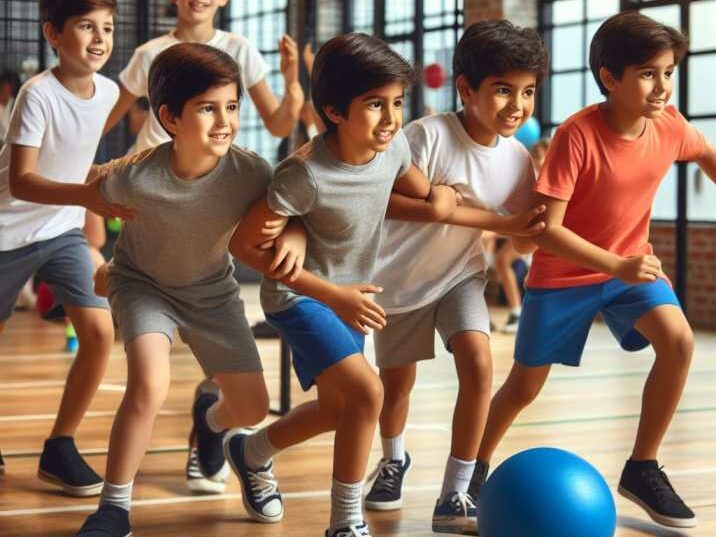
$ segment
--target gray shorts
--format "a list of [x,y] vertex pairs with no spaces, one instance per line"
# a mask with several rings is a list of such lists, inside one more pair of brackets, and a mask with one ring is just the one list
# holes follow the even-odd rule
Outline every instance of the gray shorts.
[[469,331],[482,332],[489,336],[490,332],[490,320],[483,292],[487,281],[484,273],[480,273],[463,280],[437,300],[416,310],[387,316],[387,327],[374,333],[376,364],[381,368],[391,368],[409,365],[417,361],[435,358],[435,329],[437,329],[447,350],[451,352],[449,341],[452,336],[460,332]]
[[11,315],[15,303],[24,284],[36,273],[52,290],[57,304],[108,309],[107,300],[94,294],[93,274],[95,269],[90,256],[89,247],[82,231],[78,229],[73,229],[55,238],[37,242],[10,251],[0,251],[0,322],[7,320]]
[[199,301],[190,303],[180,300],[156,285],[149,282],[111,273],[108,280],[110,305],[125,344],[138,336],[151,333],[163,333],[173,342],[176,329],[181,338],[191,349],[207,377],[220,373],[262,372],[262,367],[257,347],[244,311],[244,304],[239,296],[238,287],[218,301],[216,294],[204,306]]

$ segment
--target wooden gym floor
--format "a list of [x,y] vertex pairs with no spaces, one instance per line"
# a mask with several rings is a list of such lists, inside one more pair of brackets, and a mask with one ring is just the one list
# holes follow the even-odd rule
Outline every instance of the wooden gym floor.
[[[656,525],[638,508],[616,494],[615,488],[624,460],[628,456],[637,422],[642,384],[651,363],[651,350],[628,355],[620,351],[603,324],[594,325],[581,369],[556,367],[542,395],[519,418],[498,450],[494,465],[515,452],[540,445],[556,446],[575,452],[599,468],[615,494],[619,516],[617,537],[675,536],[716,537],[716,333],[697,333],[696,351],[688,386],[659,456],[674,484],[699,517],[699,527],[681,532]],[[133,524],[135,537],[186,536],[322,536],[328,516],[332,441],[327,434],[277,456],[276,472],[286,499],[284,521],[271,526],[250,522],[240,501],[240,487],[233,475],[225,496],[191,496],[184,483],[187,437],[191,424],[189,408],[201,370],[186,347],[180,344],[174,349],[172,390],[156,423],[151,450],[144,460],[134,488]],[[53,421],[71,355],[63,352],[64,334],[63,326],[44,322],[33,313],[19,312],[9,321],[0,339],[0,367],[4,372],[0,387],[0,447],[7,467],[0,477],[0,537],[56,537],[74,535],[86,516],[96,508],[96,498],[76,499],[55,492],[35,477],[39,452]],[[368,514],[375,537],[433,536],[429,526],[449,446],[451,413],[457,386],[451,358],[439,345],[439,359],[421,364],[407,431],[407,446],[415,462],[405,487],[405,507],[400,511]],[[123,388],[126,370],[122,345],[117,343],[104,381],[76,438],[91,465],[103,472],[108,434]],[[513,337],[496,333],[493,337],[496,390],[511,366]],[[278,397],[278,342],[262,340],[258,341],[273,399]],[[256,286],[247,285],[242,290],[251,322],[261,318]],[[294,404],[307,398],[293,379],[292,394]],[[495,307],[492,318],[499,326],[507,314]],[[379,441],[375,441],[370,467],[380,458]],[[372,355],[372,342],[368,341],[368,355]]]

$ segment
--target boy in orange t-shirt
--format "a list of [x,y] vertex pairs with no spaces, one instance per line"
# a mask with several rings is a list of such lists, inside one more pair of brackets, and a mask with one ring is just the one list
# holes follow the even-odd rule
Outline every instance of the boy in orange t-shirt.
[[546,230],[532,239],[539,247],[530,270],[516,342],[515,362],[506,382],[494,396],[470,489],[474,496],[485,479],[489,460],[502,436],[522,409],[534,399],[544,384],[553,363],[578,366],[594,316],[601,312],[610,330],[625,351],[636,351],[651,344],[657,356],[644,388],[642,410],[635,445],[621,476],[618,492],[643,507],[655,522],[674,527],[695,527],[697,518],[676,493],[656,461],[657,450],[673,416],[686,380],[693,348],[693,333],[648,241],[651,208],[659,184],[675,161],[696,161],[712,180],[716,177],[716,150],[668,101],[672,93],[674,69],[689,45],[683,34],[636,12],[625,12],[608,19],[595,34],[590,48],[590,66],[606,101],[586,108],[566,120],[557,131],[537,182],[538,203],[546,205]]

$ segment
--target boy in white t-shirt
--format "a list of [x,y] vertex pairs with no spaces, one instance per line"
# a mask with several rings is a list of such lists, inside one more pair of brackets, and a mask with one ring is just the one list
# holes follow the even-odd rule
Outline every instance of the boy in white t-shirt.
[[[411,461],[404,448],[403,433],[407,418],[410,392],[415,380],[417,361],[434,358],[435,329],[454,358],[460,386],[453,416],[452,444],[441,491],[433,515],[433,532],[472,533],[476,531],[475,499],[467,491],[489,408],[492,373],[492,361],[489,342],[490,322],[484,296],[486,266],[480,236],[483,229],[506,233],[518,218],[528,222],[543,209],[525,213],[531,206],[534,172],[528,151],[511,136],[533,113],[535,90],[547,67],[547,53],[536,31],[517,28],[507,21],[478,22],[467,29],[454,52],[454,75],[463,106],[462,112],[433,115],[414,122],[405,128],[415,165],[435,184],[450,184],[462,194],[463,204],[441,225],[389,220],[384,229],[375,281],[385,290],[375,298],[388,314],[386,328],[374,334],[376,355],[385,394],[380,420],[383,456],[375,473],[376,477],[365,503],[368,510],[392,510],[402,506],[401,486]],[[424,209],[415,200],[393,193],[387,217],[422,221]],[[523,228],[517,234],[541,232],[542,223]],[[470,209],[473,207],[517,215],[510,217]]]
[[116,0],[44,0],[40,3],[45,37],[59,55],[59,66],[36,75],[22,87],[15,104],[5,145],[0,152],[0,308],[0,332],[9,317],[20,290],[31,275],[36,273],[52,288],[56,300],[63,305],[77,332],[79,350],[70,370],[54,426],[41,455],[38,473],[40,479],[59,486],[69,495],[84,496],[99,494],[103,481],[83,460],[74,444],[73,436],[89,405],[104,374],[114,337],[113,325],[106,300],[94,295],[92,278],[94,270],[87,242],[82,232],[86,208],[103,216],[131,218],[131,210],[104,202],[95,183],[85,184],[106,119],[118,96],[117,84],[97,73],[107,61],[112,51]]
[[[280,64],[285,86],[285,93],[280,103],[272,92],[266,79],[269,68],[256,46],[245,37],[214,28],[214,20],[217,10],[227,4],[227,0],[205,0],[201,3],[190,0],[171,0],[176,4],[178,13],[176,28],[166,34],[151,40],[136,49],[128,65],[120,74],[120,97],[108,119],[105,132],[111,130],[139,97],[147,97],[148,72],[154,58],[165,49],[180,42],[196,42],[213,46],[229,54],[239,64],[243,86],[253,101],[268,131],[276,137],[284,138],[290,134],[299,116],[304,100],[304,93],[299,82],[298,57],[297,45],[288,35],[284,35],[279,42]],[[137,137],[136,141],[130,152],[140,151],[169,141],[169,137],[159,123],[155,115],[150,113]]]

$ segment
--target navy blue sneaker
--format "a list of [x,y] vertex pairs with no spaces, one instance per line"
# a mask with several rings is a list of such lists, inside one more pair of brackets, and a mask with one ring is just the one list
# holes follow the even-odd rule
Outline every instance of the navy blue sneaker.
[[250,435],[240,429],[234,429],[227,433],[224,440],[224,450],[225,456],[234,472],[237,476],[241,485],[243,505],[251,517],[258,521],[268,523],[279,522],[283,516],[283,502],[278,485],[272,471],[272,462],[262,467],[254,469],[249,468],[245,462],[244,451],[245,441]]
[[72,437],[57,437],[46,440],[40,459],[38,471],[38,477],[44,481],[62,488],[65,493],[71,496],[80,497],[99,495],[103,486],[103,480],[84,460],[77,449]]
[[75,537],[131,537],[132,534],[128,511],[120,507],[108,504],[98,506],[98,510],[87,518],[85,522]]
[[619,482],[618,491],[621,495],[634,502],[645,510],[654,521],[662,525],[679,528],[689,528],[697,526],[697,520],[695,514],[683,501],[676,492],[665,473],[655,460],[637,461],[627,460]]
[[226,461],[223,451],[223,439],[225,432],[216,433],[209,428],[206,419],[206,411],[219,400],[219,387],[213,381],[205,380],[198,385],[195,391],[195,396],[192,413],[193,413],[194,431],[196,436],[198,468],[204,477],[211,479],[226,473],[225,467]]
[[325,537],[372,537],[370,530],[367,524],[364,521],[359,524],[351,525],[347,527],[338,529],[331,532],[330,530],[326,530]]
[[365,498],[365,508],[369,510],[378,510],[378,511],[399,509],[402,505],[402,486],[404,478],[408,471],[411,465],[411,459],[408,453],[405,453],[405,461],[395,460],[381,459],[375,471],[369,476],[368,480],[374,479],[373,483],[369,492]]
[[470,494],[466,493],[455,492],[446,497],[442,502],[438,499],[434,510],[432,522],[432,531],[438,533],[445,533],[477,535],[477,513],[476,504]]
[[468,488],[468,493],[474,500],[479,501],[479,492],[486,481],[489,469],[489,465],[487,462],[477,459],[474,470]]

